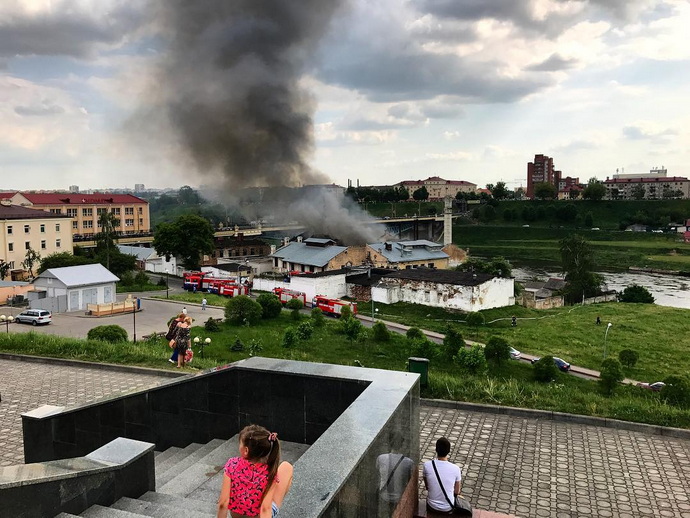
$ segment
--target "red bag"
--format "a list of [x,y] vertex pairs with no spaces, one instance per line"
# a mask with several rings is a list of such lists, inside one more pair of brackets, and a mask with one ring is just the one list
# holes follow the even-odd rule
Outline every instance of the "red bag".
[[194,354],[192,349],[191,347],[186,350],[184,359],[185,363],[191,363],[193,360]]

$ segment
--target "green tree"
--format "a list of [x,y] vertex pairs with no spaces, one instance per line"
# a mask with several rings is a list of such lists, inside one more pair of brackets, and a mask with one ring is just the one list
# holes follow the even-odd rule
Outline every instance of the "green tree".
[[281,343],[282,347],[287,348],[292,348],[296,346],[299,341],[299,337],[296,330],[292,327],[285,328],[285,331]]
[[644,199],[646,194],[646,190],[644,186],[641,184],[636,184],[631,190],[631,196],[636,200],[640,200]]
[[587,185],[583,191],[582,195],[584,199],[596,201],[602,200],[606,193],[606,188],[597,178],[593,177],[594,178],[590,178]]
[[295,298],[293,298],[287,302],[286,307],[287,309],[291,310],[291,315],[292,319],[296,321],[300,319],[300,310],[304,308],[303,300]]
[[104,210],[98,216],[98,225],[100,230],[95,236],[97,251],[101,251],[105,254],[106,262],[105,267],[110,271],[110,256],[111,250],[115,247],[114,240],[117,234],[116,227],[120,226],[120,220],[111,212]]
[[631,303],[646,303],[650,304],[654,303],[655,299],[654,297],[645,287],[634,284],[627,287],[619,294],[618,298],[620,302]]
[[416,327],[410,327],[406,332],[406,337],[410,340],[415,340],[424,339],[425,337],[424,333],[422,332],[420,328]]
[[556,197],[557,192],[556,188],[552,183],[545,182],[535,184],[534,189],[534,196],[538,199],[542,200],[553,199]]
[[202,200],[198,193],[191,186],[186,185],[178,189],[177,200],[180,205],[198,205]]
[[501,337],[494,336],[489,339],[484,348],[484,355],[488,362],[495,365],[498,365],[510,359],[510,347],[507,341]]
[[41,262],[41,258],[40,254],[31,248],[29,248],[26,253],[24,261],[23,260],[22,265],[29,273],[29,277],[34,277],[33,269]]
[[592,228],[594,225],[593,215],[591,211],[586,213],[584,221],[584,226],[588,228]]
[[114,343],[126,342],[128,340],[128,336],[126,330],[120,326],[116,325],[102,325],[90,329],[87,334],[87,339],[104,341]]
[[309,340],[313,334],[314,328],[311,321],[307,320],[300,323],[297,328],[296,331],[300,339],[304,341]]
[[412,196],[414,200],[419,201],[423,201],[428,199],[429,195],[428,191],[425,186],[422,186],[422,187],[414,191]]
[[562,267],[565,274],[566,287],[564,291],[564,296],[568,302],[574,303],[585,297],[590,297],[598,294],[603,280],[600,275],[594,272],[594,262],[592,249],[589,244],[582,236],[576,234],[565,238],[559,242]]
[[549,382],[556,379],[558,375],[558,369],[555,364],[552,356],[544,356],[534,363],[534,368],[533,372],[535,380],[541,382]]
[[461,348],[456,355],[455,360],[459,367],[467,372],[474,374],[476,374],[486,371],[487,365],[483,350],[478,344],[469,348]]
[[460,332],[453,326],[449,325],[446,330],[443,340],[443,353],[445,359],[451,361],[458,354],[459,350],[465,347],[465,342]]
[[351,316],[351,317],[342,320],[341,327],[342,331],[349,340],[351,346],[354,341],[358,339],[364,330],[363,326],[359,320]]
[[599,384],[602,392],[607,395],[612,395],[624,377],[623,371],[620,362],[614,358],[608,358],[602,362]]
[[630,349],[625,349],[620,351],[618,356],[621,364],[627,368],[631,368],[635,366],[639,358],[639,355],[637,351]]
[[262,293],[257,297],[256,301],[261,305],[262,309],[262,317],[265,319],[272,319],[276,318],[281,314],[282,310],[282,305],[278,297],[271,293]]
[[10,264],[0,259],[0,280],[4,280],[7,275],[8,275],[10,268]]
[[153,246],[158,254],[168,259],[172,256],[179,256],[186,268],[193,269],[198,268],[203,254],[211,254],[214,249],[214,229],[208,220],[193,214],[179,216],[173,223],[162,223],[157,226],[154,235]]
[[510,193],[506,187],[506,182],[500,181],[495,184],[491,190],[492,195],[494,199],[500,200],[508,198]]
[[325,317],[322,310],[317,307],[312,309],[310,315],[310,319],[315,327],[318,328],[325,326]]
[[483,314],[479,312],[470,312],[466,318],[466,324],[471,327],[475,329],[475,337],[477,332],[478,327],[482,326],[485,322],[485,318]]
[[237,325],[251,325],[256,323],[262,318],[262,306],[257,302],[244,295],[240,295],[230,299],[227,303],[225,309],[225,317],[227,321]]
[[668,403],[681,408],[690,408],[690,382],[686,377],[673,375],[668,377],[664,380],[665,386],[662,390],[661,393],[662,398],[668,402]]
[[388,342],[391,336],[390,332],[384,323],[378,320],[372,327],[373,339],[378,342]]
[[139,271],[134,278],[134,283],[138,286],[144,286],[148,284],[149,284],[150,280],[147,274],[143,271]]
[[503,278],[510,278],[512,275],[512,265],[504,258],[500,256],[497,256],[488,261],[485,261],[481,259],[471,257],[455,268],[458,271],[478,273],[483,273]]

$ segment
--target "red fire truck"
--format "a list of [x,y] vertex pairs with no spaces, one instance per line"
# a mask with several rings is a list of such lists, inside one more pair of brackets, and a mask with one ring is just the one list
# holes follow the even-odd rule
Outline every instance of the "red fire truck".
[[273,289],[273,293],[279,298],[280,302],[284,305],[290,300],[295,298],[301,300],[303,304],[306,304],[306,294],[303,292],[278,287]]
[[224,296],[231,297],[242,295],[249,295],[249,288],[246,284],[240,285],[235,283],[231,281],[224,281],[219,287],[219,294]]
[[353,302],[337,299],[328,298],[324,296],[317,295],[312,301],[312,308],[319,307],[323,312],[323,313],[331,315],[335,317],[339,317],[344,306],[349,306],[353,314],[357,314],[357,304]]
[[188,291],[194,291],[195,287],[197,292],[202,290],[202,282],[206,274],[202,272],[183,272],[183,288]]

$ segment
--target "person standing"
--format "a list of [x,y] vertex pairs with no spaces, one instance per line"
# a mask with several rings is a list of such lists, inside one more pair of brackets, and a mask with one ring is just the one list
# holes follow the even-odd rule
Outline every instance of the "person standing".
[[175,335],[175,350],[177,354],[177,368],[182,368],[185,364],[185,357],[187,350],[191,345],[191,326],[192,320],[190,316],[185,316],[183,321],[177,324]]
[[184,316],[185,315],[186,317],[187,313],[187,309],[186,306],[183,306],[182,312]]
[[165,336],[166,340],[168,340],[170,346],[173,350],[172,354],[168,361],[173,364],[177,363],[178,355],[177,351],[175,348],[175,337],[176,333],[177,325],[184,320],[185,315],[182,313],[180,313],[170,322],[168,331]]
[[427,505],[429,510],[449,514],[465,514],[457,512],[454,504],[456,496],[460,495],[462,475],[461,470],[458,466],[448,461],[448,456],[451,448],[450,441],[444,437],[440,437],[436,443],[436,448],[437,459],[425,462],[423,468],[423,475],[425,486],[428,492]]
[[201,302],[202,307],[202,311],[205,311],[206,309],[207,303],[207,299],[204,297]]

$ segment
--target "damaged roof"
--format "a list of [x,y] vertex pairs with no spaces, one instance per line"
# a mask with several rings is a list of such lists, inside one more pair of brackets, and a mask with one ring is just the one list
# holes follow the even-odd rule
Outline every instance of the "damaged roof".
[[394,278],[417,281],[432,282],[442,284],[448,284],[470,286],[478,286],[496,277],[488,274],[465,272],[461,272],[453,270],[421,268],[413,268],[411,269],[398,270],[384,276],[384,280],[388,278]]
[[320,267],[324,267],[334,258],[341,253],[347,250],[347,247],[334,245],[322,247],[318,246],[308,246],[303,242],[293,242],[273,253],[270,257],[276,257],[291,263],[301,264]]
[[[443,245],[426,240],[415,240],[413,241],[383,242],[368,244],[368,246],[385,257],[389,263],[393,263],[417,261],[437,260],[448,259],[449,255],[442,250]],[[390,250],[386,249],[387,244]]]

